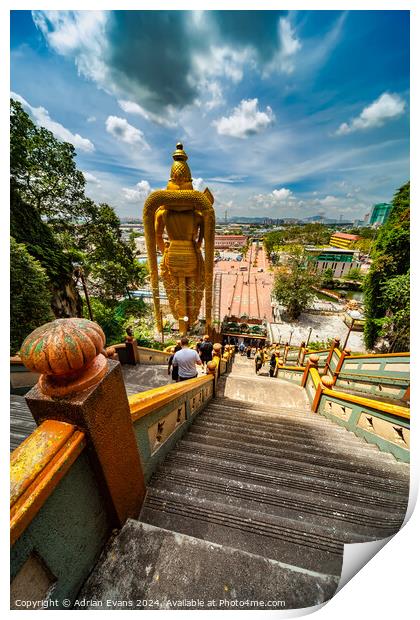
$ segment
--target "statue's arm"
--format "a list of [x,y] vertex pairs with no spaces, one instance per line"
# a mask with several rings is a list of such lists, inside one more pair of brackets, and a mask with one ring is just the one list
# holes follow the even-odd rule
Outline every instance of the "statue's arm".
[[164,254],[165,246],[163,236],[164,231],[165,227],[164,215],[164,211],[159,209],[156,215],[155,221],[156,241],[157,246],[160,251]]
[[204,236],[204,222],[202,217],[200,217],[198,224],[198,233],[197,246],[199,250],[201,247]]

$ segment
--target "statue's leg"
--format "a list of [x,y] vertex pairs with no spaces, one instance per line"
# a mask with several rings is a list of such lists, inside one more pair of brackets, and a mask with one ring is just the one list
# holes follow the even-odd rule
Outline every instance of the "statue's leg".
[[186,282],[186,278],[181,275],[178,279],[179,303],[178,308],[179,316],[178,314],[179,324],[179,329],[183,337],[187,334],[189,320],[185,321],[184,322],[183,317],[187,316],[187,297]]

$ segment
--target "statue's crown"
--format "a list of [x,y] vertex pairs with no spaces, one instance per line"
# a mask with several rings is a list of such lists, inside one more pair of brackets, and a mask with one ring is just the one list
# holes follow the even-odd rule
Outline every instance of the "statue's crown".
[[173,163],[171,168],[170,179],[168,183],[167,189],[176,190],[184,190],[193,189],[192,183],[191,172],[187,163],[188,156],[183,149],[182,143],[177,143],[176,148],[173,154],[174,163]]

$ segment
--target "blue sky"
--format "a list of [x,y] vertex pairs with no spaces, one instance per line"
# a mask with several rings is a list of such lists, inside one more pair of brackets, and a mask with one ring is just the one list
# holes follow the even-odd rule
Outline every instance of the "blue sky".
[[78,167],[85,173],[88,196],[113,205],[120,216],[140,216],[145,198],[151,190],[166,186],[176,141],[184,142],[196,189],[211,188],[218,214],[261,216],[305,218],[316,214],[353,220],[362,217],[375,202],[389,201],[396,189],[409,179],[409,11],[191,11],[11,11],[11,90],[35,121],[76,146]]

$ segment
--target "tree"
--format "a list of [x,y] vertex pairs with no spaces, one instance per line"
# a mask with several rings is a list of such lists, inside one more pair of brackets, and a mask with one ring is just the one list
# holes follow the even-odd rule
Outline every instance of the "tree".
[[79,214],[81,203],[84,197],[85,180],[82,172],[77,170],[75,162],[75,150],[73,145],[57,140],[51,132],[42,127],[37,127],[23,109],[20,103],[11,99],[10,152],[11,178],[12,176],[22,200],[35,207],[40,215],[48,216],[50,225],[54,223],[62,227],[68,219],[72,220]]
[[344,279],[358,282],[361,282],[363,279],[360,268],[353,268],[349,270],[349,271],[344,278]]
[[320,278],[315,272],[306,269],[304,252],[296,249],[290,253],[286,264],[278,268],[275,277],[273,293],[278,303],[286,307],[286,310],[291,320],[297,319],[302,312],[309,307],[315,297],[315,292],[312,287],[319,284]]
[[400,350],[405,350],[409,349],[410,343],[410,275],[408,271],[406,274],[396,276],[390,279],[383,285],[382,290],[384,301],[388,307],[387,314],[382,323],[380,335],[388,340],[391,350],[397,348]]
[[10,308],[11,324],[10,351],[11,355],[16,354],[26,336],[36,328],[54,318],[51,309],[51,294],[47,275],[40,263],[29,254],[24,244],[17,243],[15,239],[11,236],[10,245]]
[[113,209],[107,204],[97,204],[84,195],[85,180],[75,163],[75,150],[71,144],[60,142],[46,129],[35,125],[19,103],[11,100],[11,175],[12,207],[11,218],[12,230],[20,242],[25,243],[28,251],[44,265],[53,293],[52,304],[56,316],[72,316],[81,314],[81,299],[76,290],[73,275],[74,264],[78,263],[83,267],[87,277],[90,292],[101,298],[104,303],[113,302],[144,282],[147,272],[146,267],[139,264],[136,258],[134,241],[125,242],[121,236],[119,219]]
[[332,269],[333,268],[327,268],[322,274],[321,282],[322,286],[327,287],[332,287],[334,283],[334,277],[333,279],[334,273]]
[[48,224],[44,222],[34,206],[22,200],[13,179],[11,185],[10,233],[18,243],[24,243],[28,251],[42,266],[48,279],[48,283],[51,293],[51,306],[55,316],[61,317],[81,316],[82,306],[82,300],[75,286],[73,278],[73,267],[69,255],[64,252]]
[[[397,295],[392,295],[389,282],[397,276],[407,275],[409,271],[410,209],[410,186],[409,181],[397,191],[392,202],[392,208],[388,219],[379,230],[371,251],[372,264],[363,284],[366,321],[365,320],[364,337],[367,348],[373,348],[378,338],[384,335],[384,326],[389,325],[389,318],[401,311]],[[397,334],[392,346],[397,347],[403,342],[407,342],[407,336],[405,332],[400,338]],[[408,287],[408,277],[403,281]],[[400,280],[394,280],[397,284],[403,282]],[[396,290],[393,285],[392,290]]]

